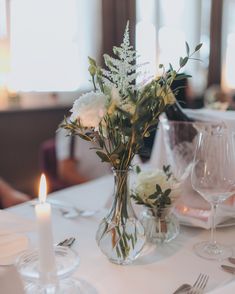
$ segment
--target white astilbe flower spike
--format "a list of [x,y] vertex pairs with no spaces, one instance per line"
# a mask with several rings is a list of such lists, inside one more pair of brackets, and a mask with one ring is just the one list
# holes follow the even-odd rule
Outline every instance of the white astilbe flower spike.
[[129,26],[127,25],[124,35],[123,43],[118,47],[114,47],[113,50],[114,54],[118,57],[118,60],[106,54],[104,56],[104,60],[106,65],[108,69],[106,70],[102,69],[102,73],[104,80],[105,84],[109,87],[113,85],[118,89],[122,97],[128,96],[128,91],[133,92],[136,88],[134,83],[139,74],[138,69],[140,67],[135,64],[137,55],[136,52],[130,44],[129,31]]

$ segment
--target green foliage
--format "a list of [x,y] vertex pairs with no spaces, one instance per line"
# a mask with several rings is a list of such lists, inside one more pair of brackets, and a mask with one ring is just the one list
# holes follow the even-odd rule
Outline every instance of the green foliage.
[[170,165],[166,165],[168,166],[163,165],[163,170],[166,176],[167,176],[167,180],[169,180],[173,175],[170,169]]
[[156,186],[156,191],[152,194],[143,199],[143,198],[138,195],[139,194],[132,194],[131,197],[135,200],[136,204],[141,205],[143,205],[150,208],[157,209],[163,209],[171,205],[172,201],[170,197],[169,196],[171,192],[171,189],[167,189],[164,191],[163,192],[161,188],[157,183]]
[[[104,59],[106,65],[105,69],[99,67],[94,59],[88,56],[89,65],[88,69],[90,73],[95,92],[103,92],[108,98],[107,112],[103,117],[99,124],[98,128],[87,128],[80,123],[79,118],[75,121],[71,121],[65,118],[64,122],[60,126],[67,130],[70,135],[77,135],[81,138],[88,141],[92,141],[100,159],[105,162],[110,162],[115,169],[119,169],[126,170],[130,165],[134,155],[139,153],[144,143],[144,138],[149,136],[150,132],[156,128],[161,114],[172,101],[173,93],[171,91],[171,86],[174,80],[178,80],[191,77],[188,75],[178,73],[188,62],[192,58],[193,54],[201,48],[202,44],[196,46],[194,52],[191,53],[188,43],[186,43],[186,56],[179,59],[179,66],[178,71],[174,69],[170,62],[168,71],[163,64],[159,64],[159,68],[162,70],[162,74],[159,78],[154,79],[142,87],[135,85],[135,81],[138,74],[139,67],[136,64],[137,53],[130,44],[129,35],[129,27],[127,23],[122,44],[118,47],[114,47],[113,51],[115,58],[105,54]],[[116,92],[115,96],[113,93],[114,89]]]
[[[163,209],[171,205],[172,204],[172,200],[170,196],[172,189],[170,188],[163,190],[161,186],[157,183],[156,183],[156,188],[154,192],[150,195],[146,195],[142,198],[138,193],[138,192],[133,191],[131,197],[135,200],[136,204],[141,205],[143,205],[156,211]],[[173,178],[173,175],[170,168],[170,165],[166,165],[168,166],[163,166],[163,172],[165,173],[167,182]],[[140,170],[136,170],[136,173],[138,174],[142,171]],[[157,182],[157,178],[156,177],[156,182]]]

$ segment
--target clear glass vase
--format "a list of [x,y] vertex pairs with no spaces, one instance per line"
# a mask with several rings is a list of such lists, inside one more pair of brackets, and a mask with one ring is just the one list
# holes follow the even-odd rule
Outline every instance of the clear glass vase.
[[129,182],[129,170],[114,170],[114,194],[112,206],[110,211],[100,224],[96,236],[96,241],[103,254],[113,263],[124,265],[132,263],[139,255],[145,243],[145,235],[143,226],[136,216],[132,207],[130,198],[128,180]]
[[146,238],[148,242],[153,243],[159,243],[157,244],[167,243],[174,239],[178,236],[180,228],[178,219],[176,217],[172,211],[172,207],[166,207],[168,208],[158,209],[154,209],[148,208],[145,210],[143,212],[141,221],[145,229]]

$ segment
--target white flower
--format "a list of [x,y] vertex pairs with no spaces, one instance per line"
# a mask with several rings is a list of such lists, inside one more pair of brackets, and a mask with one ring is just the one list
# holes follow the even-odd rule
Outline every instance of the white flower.
[[122,98],[121,97],[117,88],[116,87],[112,87],[111,91],[111,95],[112,101],[113,102],[117,105],[120,105],[121,103]]
[[170,88],[171,87],[167,87],[167,90],[163,90],[162,86],[158,87],[156,94],[158,97],[162,97],[164,101],[165,105],[172,104],[174,104],[176,100],[176,99],[173,93]]
[[[162,191],[164,191],[168,189],[173,189],[174,187],[175,182],[171,178],[167,180],[167,176],[166,175],[163,171],[156,169],[154,170],[144,171],[140,172],[137,176],[135,191],[135,193],[143,199],[145,199],[156,191],[156,184],[157,184],[161,187]],[[171,199],[172,198],[176,196],[175,194],[176,190],[173,190],[170,195]]]
[[70,110],[72,113],[71,117],[71,121],[76,121],[74,120],[79,119],[81,123],[84,127],[92,127],[97,128],[100,122],[106,113],[107,111],[107,104],[108,98],[102,93],[96,93],[92,91],[91,92],[84,94],[74,102],[72,109]]
[[108,113],[111,114],[115,111],[116,106],[123,110],[133,115],[135,111],[136,107],[134,103],[128,99],[122,99],[117,88],[116,87],[112,87],[111,92],[111,102]]

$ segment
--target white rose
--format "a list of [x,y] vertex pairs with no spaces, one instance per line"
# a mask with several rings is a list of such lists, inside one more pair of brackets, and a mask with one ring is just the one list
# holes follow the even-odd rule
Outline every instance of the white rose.
[[168,181],[166,174],[162,171],[157,169],[155,170],[143,171],[138,174],[137,177],[136,182],[135,193],[143,199],[145,199],[156,191],[156,184],[157,184],[161,187],[162,191],[164,191],[168,189],[173,189],[172,193],[170,195],[171,199],[177,197],[178,191],[174,190],[175,182],[170,178]]
[[72,109],[70,110],[72,113],[71,117],[71,121],[76,121],[74,120],[79,119],[81,123],[84,127],[92,127],[97,128],[100,122],[106,113],[107,111],[107,96],[106,96],[102,93],[95,93],[94,91],[84,94],[74,102]]

